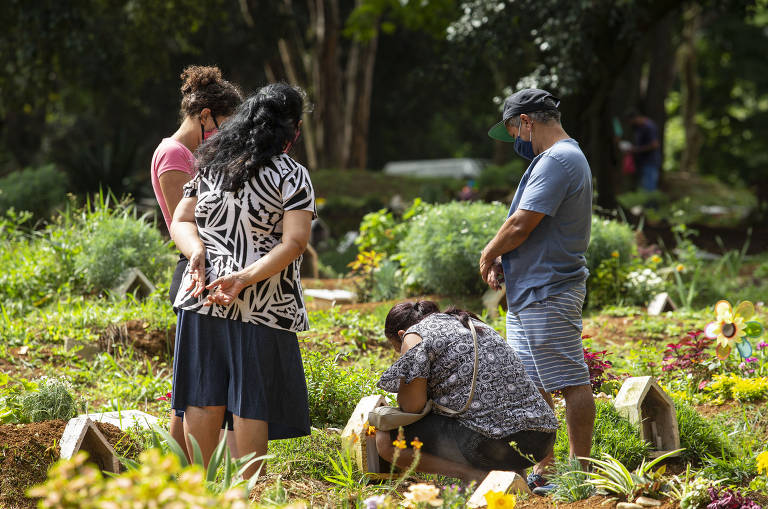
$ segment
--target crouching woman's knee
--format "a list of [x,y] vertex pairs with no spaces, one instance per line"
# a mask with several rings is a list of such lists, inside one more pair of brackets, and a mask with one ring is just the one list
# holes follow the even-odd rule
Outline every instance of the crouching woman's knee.
[[379,456],[385,460],[391,463],[394,455],[394,444],[393,446],[391,435],[389,431],[376,430],[376,445]]

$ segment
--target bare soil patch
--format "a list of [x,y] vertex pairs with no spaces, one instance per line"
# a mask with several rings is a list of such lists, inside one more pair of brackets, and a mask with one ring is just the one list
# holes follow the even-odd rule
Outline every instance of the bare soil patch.
[[122,323],[110,325],[101,332],[98,340],[100,349],[112,354],[118,346],[130,346],[150,357],[158,356],[170,358],[173,353],[175,333],[175,325],[166,330],[151,329],[149,323],[139,320],[130,320]]
[[[32,486],[44,482],[49,468],[60,456],[59,441],[66,425],[64,419],[25,424],[10,424],[0,425],[0,507],[17,508],[36,508],[36,502],[25,495],[26,490]],[[97,423],[98,427],[118,453],[130,457],[135,457],[138,453],[138,446],[116,426],[106,423]]]

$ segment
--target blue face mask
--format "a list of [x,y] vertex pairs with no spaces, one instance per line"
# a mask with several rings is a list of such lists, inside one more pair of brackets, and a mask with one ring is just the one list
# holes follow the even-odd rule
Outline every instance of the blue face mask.
[[515,140],[514,145],[514,151],[521,157],[529,161],[533,159],[535,155],[533,148],[532,141],[525,141],[521,138],[520,133],[522,126],[522,121],[519,129],[518,127],[518,135]]

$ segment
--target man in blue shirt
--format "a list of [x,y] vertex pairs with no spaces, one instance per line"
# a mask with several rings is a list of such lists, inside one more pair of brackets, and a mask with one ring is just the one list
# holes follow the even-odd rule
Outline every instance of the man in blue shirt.
[[[491,288],[498,289],[503,281],[506,287],[507,305],[507,340],[521,358],[528,374],[552,407],[551,391],[561,390],[566,403],[566,416],[571,456],[587,457],[590,453],[595,411],[588,369],[584,360],[582,342],[582,312],[587,274],[585,255],[590,236],[592,201],[591,170],[577,142],[569,137],[560,124],[559,100],[544,90],[526,88],[505,99],[503,119],[488,132],[492,138],[514,143],[515,153],[532,161],[522,178],[511,205],[508,218],[482,252],[480,260],[480,274]],[[550,487],[541,475],[554,461],[552,454],[534,467],[528,481],[540,494]]]
[[658,188],[659,175],[662,160],[657,126],[651,119],[633,110],[627,115],[634,132],[634,143],[630,150],[634,158],[635,165],[639,173],[639,182],[642,189],[649,192],[654,191]]

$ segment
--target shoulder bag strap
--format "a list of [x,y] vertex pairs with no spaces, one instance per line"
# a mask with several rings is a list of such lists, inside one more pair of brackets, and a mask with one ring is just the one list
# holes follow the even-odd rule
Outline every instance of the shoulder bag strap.
[[466,411],[469,407],[473,398],[475,389],[478,370],[478,342],[476,330],[471,318],[469,318],[469,326],[472,334],[474,345],[474,362],[473,373],[470,391],[466,404],[464,406],[461,410],[456,411],[433,402],[433,406],[440,410],[442,412],[451,415],[457,415]]

